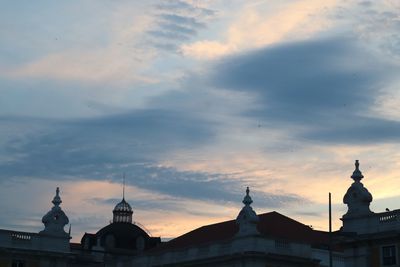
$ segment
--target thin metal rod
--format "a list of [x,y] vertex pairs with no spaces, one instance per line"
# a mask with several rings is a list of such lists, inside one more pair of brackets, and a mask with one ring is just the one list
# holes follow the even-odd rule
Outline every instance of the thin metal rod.
[[123,198],[124,200],[125,192],[125,173],[123,173]]
[[333,267],[332,249],[332,216],[331,199],[331,194],[329,191],[329,266],[332,267]]

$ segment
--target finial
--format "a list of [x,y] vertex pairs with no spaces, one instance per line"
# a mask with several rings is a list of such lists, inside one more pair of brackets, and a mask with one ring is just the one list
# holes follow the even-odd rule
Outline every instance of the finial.
[[243,200],[242,203],[246,205],[247,206],[249,206],[252,202],[253,204],[253,202],[249,194],[250,191],[248,186],[246,190],[246,195]]
[[56,194],[52,201],[52,202],[55,206],[59,206],[62,202],[61,197],[60,199],[59,193],[60,191],[58,186],[56,189]]
[[42,217],[42,221],[45,226],[44,230],[40,232],[40,234],[44,234],[52,236],[67,237],[68,233],[64,231],[64,226],[68,224],[69,223],[69,219],[68,218],[60,206],[62,202],[60,196],[60,190],[58,186],[56,189],[56,193],[52,201],[54,205],[51,209],[51,210],[46,213],[47,214]]
[[249,187],[247,187],[246,190],[246,194],[243,200],[243,204],[245,204],[245,205],[241,210],[238,215],[236,219],[236,223],[237,223],[239,227],[239,232],[238,230],[237,236],[245,236],[258,235],[259,233],[257,226],[259,219],[257,215],[250,205],[253,202],[251,198],[249,193],[250,193]]
[[359,160],[356,160],[355,163],[355,169],[351,177],[354,181],[358,181],[358,182],[363,178],[365,177],[363,176],[361,171],[359,169]]

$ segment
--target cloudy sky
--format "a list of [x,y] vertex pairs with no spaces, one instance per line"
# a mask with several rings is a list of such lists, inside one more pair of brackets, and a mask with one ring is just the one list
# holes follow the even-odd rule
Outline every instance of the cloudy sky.
[[122,175],[126,175],[126,198],[134,210],[134,220],[144,225],[153,236],[173,237],[202,225],[235,218],[240,210],[246,186],[250,187],[257,213],[277,211],[319,229],[327,229],[327,195],[332,191],[335,229],[340,227],[340,217],[347,210],[341,199],[352,181],[349,177],[354,169],[354,160],[358,159],[365,178],[363,182],[374,196],[372,207],[376,212],[399,208],[400,140],[400,1],[316,0],[186,0],[142,1],[122,0],[22,1],[4,1],[0,13],[0,211],[0,228],[39,232],[42,228],[41,217],[49,210],[57,185],[61,188],[62,205],[72,224],[73,240],[78,241],[84,232],[95,232],[112,220],[112,209],[122,198]]

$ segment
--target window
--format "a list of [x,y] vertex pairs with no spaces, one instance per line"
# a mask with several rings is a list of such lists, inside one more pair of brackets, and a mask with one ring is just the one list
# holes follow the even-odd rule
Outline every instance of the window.
[[392,245],[390,246],[383,246],[382,249],[382,262],[384,266],[388,266],[395,265],[396,263],[396,246]]
[[25,262],[21,260],[13,260],[12,263],[12,267],[25,267]]

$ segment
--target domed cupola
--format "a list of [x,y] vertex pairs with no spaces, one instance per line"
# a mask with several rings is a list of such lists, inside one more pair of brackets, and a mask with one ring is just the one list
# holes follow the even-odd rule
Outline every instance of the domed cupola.
[[125,201],[124,196],[122,200],[122,201],[118,203],[115,207],[113,211],[113,223],[132,223],[132,216],[133,212],[131,206]]

